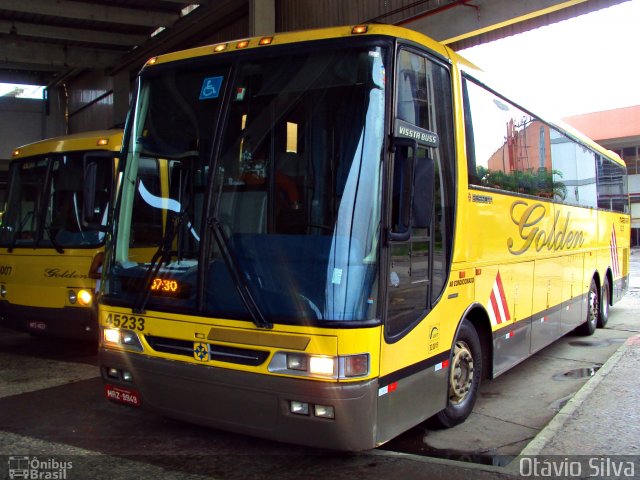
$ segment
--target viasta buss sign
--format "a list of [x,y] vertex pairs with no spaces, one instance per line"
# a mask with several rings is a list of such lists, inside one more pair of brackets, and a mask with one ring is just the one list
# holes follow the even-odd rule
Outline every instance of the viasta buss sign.
[[555,251],[579,248],[584,244],[585,236],[583,230],[574,230],[570,228],[570,212],[564,217],[560,217],[560,211],[556,212],[553,223],[550,230],[543,228],[542,224],[547,215],[547,205],[540,203],[530,204],[522,199],[513,203],[510,210],[510,217],[513,223],[518,227],[519,238],[510,237],[506,242],[511,255],[520,255],[528,251],[532,247],[539,252],[545,248]]

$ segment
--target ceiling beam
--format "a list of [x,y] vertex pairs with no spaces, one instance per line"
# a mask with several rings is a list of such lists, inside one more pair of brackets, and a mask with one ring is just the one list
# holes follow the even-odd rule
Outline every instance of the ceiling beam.
[[124,69],[138,68],[152,56],[176,50],[176,47],[189,43],[193,46],[197,38],[205,32],[209,33],[214,32],[227,24],[248,16],[248,0],[219,0],[207,6],[202,6],[188,15],[183,17],[170,28],[158,34],[144,44],[125,55],[114,69],[109,72],[110,76]]
[[71,0],[0,0],[0,10],[6,10],[34,14],[101,22],[152,27],[157,26],[169,26],[179,18],[179,14],[112,6],[101,4],[84,3]]
[[[469,38],[473,37],[517,23],[523,22],[582,4],[592,2],[592,0],[530,0],[524,1],[502,0],[456,0],[440,7],[408,19],[397,24],[423,33],[447,45]],[[612,3],[620,3],[627,0],[613,0]]]
[[124,53],[111,50],[50,44],[46,43],[16,40],[3,42],[3,47],[0,53],[0,69],[5,68],[9,65],[25,65],[23,60],[28,59],[28,64],[61,68],[69,67],[74,68],[94,68],[99,69],[113,67]]
[[139,45],[150,38],[146,35],[140,35],[84,29],[69,28],[38,24],[21,22],[13,22],[5,20],[0,20],[0,33],[5,33],[10,34],[12,28],[15,27],[15,34],[22,36],[51,39],[123,46]]

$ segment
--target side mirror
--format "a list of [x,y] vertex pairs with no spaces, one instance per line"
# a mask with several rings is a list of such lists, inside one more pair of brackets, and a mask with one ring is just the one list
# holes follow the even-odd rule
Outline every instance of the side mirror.
[[413,183],[412,218],[412,227],[417,228],[426,228],[430,226],[432,220],[434,195],[435,171],[433,159],[427,157],[415,159]]
[[84,223],[92,223],[94,218],[95,203],[96,197],[97,173],[98,170],[96,161],[85,162],[84,169],[83,206],[82,216]]
[[433,159],[420,153],[427,152],[427,147],[438,147],[438,135],[418,127],[402,120],[396,119],[396,131],[397,135],[393,138],[392,147],[395,153],[394,157],[392,205],[392,225],[387,238],[391,241],[408,241],[410,237],[412,228],[425,228],[429,226],[432,219],[435,172]]
[[108,201],[104,196],[103,185],[105,181],[110,181],[110,179],[100,178],[100,176],[111,175],[110,170],[107,168],[108,174],[100,164],[108,160],[103,157],[96,158],[95,154],[90,158],[85,158],[84,162],[83,185],[83,197],[81,219],[84,226],[96,230],[106,232],[108,227],[101,224],[105,214],[104,210]]

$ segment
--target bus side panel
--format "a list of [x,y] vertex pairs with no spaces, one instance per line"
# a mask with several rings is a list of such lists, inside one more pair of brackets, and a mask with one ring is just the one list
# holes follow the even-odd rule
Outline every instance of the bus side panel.
[[475,280],[471,269],[466,269],[463,276],[459,270],[452,270],[449,283],[438,302],[425,318],[401,338],[396,341],[383,341],[381,346],[380,363],[380,374],[378,395],[377,442],[381,443],[397,435],[432,416],[446,407],[448,395],[448,378],[452,344],[464,311],[472,304],[475,296]]
[[[564,280],[562,288],[563,293],[562,296],[561,333],[566,333],[576,328],[586,319],[586,307],[585,302],[587,298],[583,286],[584,254],[581,253],[560,257],[563,264],[563,276]],[[589,284],[587,284],[587,291]]]
[[486,267],[482,269],[480,276],[476,277],[478,285],[478,300],[484,303],[492,325],[494,350],[493,357],[493,376],[497,375],[523,360],[529,355],[530,339],[530,323],[532,308],[532,298],[531,293],[533,285],[534,262],[520,262],[522,263],[505,264],[495,267]]
[[430,417],[446,407],[449,368],[441,368],[441,358],[431,362],[423,369],[414,374],[380,388],[378,392],[377,413],[377,444],[380,445]]
[[535,261],[535,271],[534,276],[535,280],[533,292],[534,304],[534,314],[532,318],[532,327],[530,353],[533,353],[553,342],[560,336],[561,322],[561,308],[560,303],[561,299],[563,271],[561,266],[556,258],[540,259]]

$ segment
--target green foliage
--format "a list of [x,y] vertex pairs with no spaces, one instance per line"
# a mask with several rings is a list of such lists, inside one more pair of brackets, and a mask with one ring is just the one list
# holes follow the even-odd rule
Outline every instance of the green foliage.
[[543,168],[537,170],[521,171],[514,171],[507,173],[497,170],[490,170],[481,166],[477,166],[477,172],[483,186],[546,198],[554,198],[562,201],[566,196],[567,189],[565,184],[557,180],[562,177],[562,172],[555,170],[549,171]]

